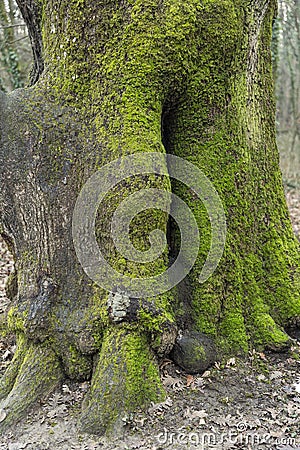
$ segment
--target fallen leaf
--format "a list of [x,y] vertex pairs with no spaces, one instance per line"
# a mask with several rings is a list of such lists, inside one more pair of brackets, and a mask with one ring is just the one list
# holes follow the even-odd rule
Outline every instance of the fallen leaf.
[[207,378],[211,375],[211,371],[208,370],[206,371],[202,374],[202,378]]
[[135,423],[136,423],[143,427],[145,422],[146,420],[147,422],[147,417],[143,417],[139,419],[135,419]]
[[69,387],[67,386],[69,385],[64,384],[62,387],[63,392],[67,394],[71,394],[71,391]]
[[0,411],[0,423],[4,421],[7,415],[7,414],[2,408]]
[[236,360],[233,356],[233,358],[231,358],[227,361],[226,365],[227,369],[229,367],[235,366],[236,362]]
[[175,378],[168,375],[164,377],[163,376],[162,381],[163,385],[167,388],[170,388],[175,391],[182,391],[184,387],[182,380],[179,378]]
[[3,355],[2,354],[2,359],[5,360],[11,355],[11,352],[8,350],[7,349]]
[[173,402],[171,398],[167,397],[166,401],[156,404],[151,403],[153,404],[152,405],[149,409],[148,407],[148,411],[150,414],[158,412],[162,412],[162,411],[167,409],[173,406]]
[[300,393],[300,380],[298,380],[296,384],[293,385],[295,389],[296,392],[299,393]]
[[[191,420],[198,418],[203,420],[203,419],[207,417],[208,415],[205,410],[197,410],[191,411],[188,407],[186,411],[183,416]],[[205,419],[204,422],[205,424]]]
[[21,443],[17,442],[15,443],[9,443],[8,446],[8,450],[16,450],[25,449],[26,447],[29,443]]
[[260,381],[266,381],[266,379],[265,375],[261,374],[259,376],[258,374],[257,380]]
[[271,415],[272,419],[276,419],[278,416],[278,411],[275,410],[277,409],[267,408],[267,410]]
[[275,371],[271,373],[270,376],[270,380],[281,378],[282,378],[283,374],[281,371]]
[[173,361],[169,359],[167,359],[163,360],[160,364],[160,366],[159,366],[162,371],[166,366],[167,366],[173,363]]
[[191,385],[194,381],[194,377],[192,375],[188,375],[187,377],[186,384],[187,387],[191,386]]

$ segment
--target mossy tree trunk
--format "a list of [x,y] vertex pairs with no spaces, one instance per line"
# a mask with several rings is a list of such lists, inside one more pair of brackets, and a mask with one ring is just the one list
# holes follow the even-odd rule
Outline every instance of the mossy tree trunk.
[[[18,350],[1,383],[2,407],[8,414],[0,426],[5,429],[43,394],[50,392],[65,375],[73,379],[92,379],[91,390],[84,404],[81,423],[86,430],[94,432],[117,429],[126,414],[138,407],[162,400],[165,394],[160,383],[157,358],[170,350],[179,327],[203,332],[215,339],[219,352],[245,353],[251,345],[279,350],[288,346],[289,339],[283,328],[297,322],[300,312],[299,283],[299,246],[293,235],[284,196],[275,139],[273,86],[270,49],[271,27],[276,5],[274,1],[186,0],[103,2],[76,0],[36,1],[42,28],[45,70],[34,88],[1,95],[1,232],[14,254],[17,276],[10,289],[12,304],[7,316],[6,327],[17,334]],[[202,243],[197,261],[188,278],[172,291],[147,301],[141,300],[133,316],[120,322],[112,321],[107,306],[108,294],[86,276],[76,257],[72,239],[72,216],[77,196],[86,180],[108,161],[137,152],[167,152],[185,158],[201,169],[210,178],[222,199],[227,218],[228,232],[225,252],[217,270],[203,285],[197,281],[210,244],[209,219],[201,203],[178,183],[169,181],[167,177],[142,177],[119,186],[102,207],[96,224],[98,241],[110,261],[115,259],[109,236],[111,213],[121,197],[132,191],[151,187],[175,191],[191,207],[198,222]],[[115,261],[116,267],[133,276],[146,276],[163,271],[178,251],[180,240],[177,229],[167,222],[166,214],[150,210],[135,222],[133,241],[146,250],[148,233],[156,227],[168,232],[170,252],[141,268],[123,259]]]

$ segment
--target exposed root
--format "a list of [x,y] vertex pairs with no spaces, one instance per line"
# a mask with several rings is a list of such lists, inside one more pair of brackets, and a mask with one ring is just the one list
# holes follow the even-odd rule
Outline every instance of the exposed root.
[[12,389],[20,369],[25,357],[28,346],[23,336],[18,339],[17,344],[17,349],[12,360],[0,380],[0,400],[6,397]]
[[108,330],[104,339],[98,363],[92,379],[92,384],[90,392],[85,400],[79,426],[85,431],[96,434],[119,434],[131,413],[138,408],[149,405],[151,401],[160,403],[165,397],[165,393],[160,381],[159,370],[153,355],[150,350],[146,338],[135,330],[128,330],[125,326]]
[[[6,398],[1,401],[0,408],[6,415],[5,419],[0,424],[0,432],[2,432],[14,423],[18,421],[33,405],[37,400],[46,396],[55,388],[62,378],[62,369],[55,353],[47,344],[29,345],[24,357],[12,388]],[[12,382],[13,376],[18,368],[17,362],[12,369],[11,375],[4,376],[7,380],[7,389]]]
[[262,348],[266,348],[273,351],[278,352],[285,352],[290,348],[292,341],[288,334],[278,325],[275,322],[271,316],[267,313],[262,312],[262,313],[253,315],[253,324],[252,335],[256,344]]

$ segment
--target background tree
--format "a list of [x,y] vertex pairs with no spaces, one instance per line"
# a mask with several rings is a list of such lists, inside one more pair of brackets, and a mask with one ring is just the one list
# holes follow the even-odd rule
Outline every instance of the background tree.
[[[1,382],[1,407],[7,414],[0,426],[3,431],[40,397],[54,388],[65,375],[76,380],[92,377],[90,393],[84,402],[81,423],[85,430],[99,433],[121,427],[123,416],[140,406],[163,399],[165,394],[160,382],[157,358],[170,350],[178,328],[198,330],[214,339],[220,356],[227,353],[244,354],[252,346],[280,351],[289,347],[290,339],[284,330],[297,323],[300,312],[299,285],[299,245],[292,232],[283,190],[275,137],[275,114],[270,47],[272,24],[276,7],[276,1],[215,0],[108,2],[76,0],[18,1],[25,19],[31,26],[31,37],[36,53],[40,56],[42,30],[45,70],[34,88],[16,91],[0,97],[1,119],[1,233],[14,255],[17,275],[10,285],[11,304],[6,319],[5,328],[17,334],[18,349]],[[228,224],[226,247],[219,267],[205,284],[199,284],[198,277],[210,246],[210,224],[206,210],[191,190],[164,177],[149,175],[120,183],[100,207],[96,227],[99,245],[118,270],[132,276],[147,276],[163,272],[178,253],[180,242],[179,230],[163,213],[149,208],[137,217],[131,230],[132,241],[141,251],[149,249],[148,235],[154,229],[168,230],[169,249],[155,261],[140,266],[119,256],[111,245],[110,224],[113,210],[124,197],[143,188],[171,189],[179,195],[195,214],[201,237],[201,246],[196,264],[185,281],[171,291],[151,299],[130,299],[123,322],[114,321],[109,311],[108,294],[86,276],[76,257],[72,241],[71,224],[75,201],[84,182],[105,163],[124,155],[150,151],[167,152],[184,158],[203,170],[213,182],[223,202]],[[198,347],[192,350],[205,359],[205,348]],[[38,62],[36,75],[42,70]]]
[[299,52],[300,46],[300,2],[297,0],[280,0],[278,17],[276,23],[276,28],[278,55],[276,92],[277,98],[277,119],[278,141],[279,149],[281,153],[281,164],[285,181],[294,186],[299,186],[300,152],[300,56]]
[[26,25],[15,2],[11,0],[7,2],[3,0],[0,3],[0,64],[0,88],[5,91],[10,91],[17,88],[23,87],[28,77],[28,73],[31,63],[30,48]]

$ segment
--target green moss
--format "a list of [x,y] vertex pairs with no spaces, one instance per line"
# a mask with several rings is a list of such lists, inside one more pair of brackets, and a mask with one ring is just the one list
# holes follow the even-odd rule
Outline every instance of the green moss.
[[27,312],[26,311],[20,312],[18,308],[19,307],[13,307],[9,309],[7,316],[7,327],[10,332],[14,332],[17,333],[21,332],[25,332],[25,324],[27,316]]
[[124,425],[123,419],[138,408],[161,401],[166,397],[161,384],[158,367],[153,355],[149,350],[147,339],[136,330],[128,325],[106,330],[96,370],[93,376],[92,384],[88,399],[86,399],[81,419],[81,425],[86,431],[96,433],[115,432]]
[[7,415],[4,421],[0,425],[0,432],[6,431],[8,427],[17,422],[38,400],[52,392],[61,380],[62,376],[61,368],[57,358],[49,343],[39,344],[29,344],[23,348],[21,341],[20,354],[16,353],[20,359],[20,367],[17,367],[17,377],[14,376],[14,383],[8,397],[2,401],[1,407],[7,411]]
[[11,300],[13,300],[17,294],[18,289],[17,282],[17,275],[16,271],[12,271],[14,272],[11,272],[7,280],[5,288],[6,296]]
[[19,334],[17,341],[17,348],[13,358],[1,379],[0,380],[0,397],[1,399],[7,396],[13,387],[13,386],[18,375],[20,369],[25,357],[26,353],[28,349],[28,344],[23,334]]
[[300,361],[300,353],[295,351],[293,351],[290,353],[290,357],[295,360],[298,361]]
[[241,313],[235,312],[229,312],[220,322],[219,336],[220,336],[219,342],[219,346],[227,353],[246,353],[248,350],[248,342],[249,338],[247,334],[244,319]]
[[88,356],[82,355],[74,345],[70,344],[66,349],[66,345],[63,352],[62,351],[62,356],[63,366],[66,373],[69,378],[77,380],[85,380],[90,378],[92,370],[92,358]]
[[[194,328],[217,338],[222,349],[246,352],[249,344],[261,346],[284,340],[281,330],[270,332],[270,317],[281,325],[300,312],[299,279],[299,247],[292,236],[280,177],[274,131],[274,108],[269,44],[274,6],[272,1],[258,35],[255,64],[249,69],[249,44],[244,23],[253,31],[257,22],[254,10],[242,1],[168,1],[159,7],[157,2],[128,2],[127,8],[104,5],[100,16],[91,4],[88,9],[76,1],[62,2],[54,21],[47,21],[50,4],[43,2],[44,36],[46,59],[49,68],[43,83],[56,98],[80,112],[90,123],[83,133],[91,133],[102,153],[94,161],[95,167],[120,156],[141,151],[166,151],[188,159],[210,177],[222,200],[227,218],[228,232],[225,251],[218,270],[203,286],[197,282],[210,245],[210,227],[208,215],[200,201],[195,201],[193,194],[174,181],[171,187],[191,208],[197,220],[200,232],[201,246],[198,259],[189,277],[190,290],[188,300],[175,297],[180,309],[178,319],[192,318]],[[140,266],[127,260],[112,250],[108,231],[112,213],[124,196],[148,186],[171,190],[169,180],[136,179],[118,186],[99,211],[97,234],[110,262],[122,273],[135,277],[158,273],[167,269],[168,257],[166,253],[155,262]],[[138,249],[147,249],[149,232],[154,228],[166,229],[166,215],[151,210],[150,215],[137,217],[131,231],[132,242]],[[103,330],[109,325],[104,294],[100,293],[100,304],[94,303],[90,324],[97,347],[101,346]],[[159,333],[165,316],[154,317],[141,310],[140,321],[146,331]],[[166,150],[161,143],[161,113],[165,110]],[[266,326],[256,330],[257,318],[255,311],[265,311]],[[154,301],[164,309],[174,302],[173,293],[166,300],[162,297]],[[175,254],[180,246],[180,234],[173,229],[175,236]],[[77,44],[82,41],[83,32],[89,48]],[[90,26],[86,26],[87,16]]]
[[[154,333],[163,331],[163,325],[167,322],[173,322],[174,318],[171,312],[168,312],[168,307],[170,306],[166,303],[164,308],[161,309],[161,314],[156,314],[154,315],[148,311],[142,308],[139,309],[138,314],[138,319],[141,330],[143,330]],[[160,302],[159,306],[162,307],[162,305]]]
[[193,350],[194,352],[193,356],[192,354],[191,357],[191,363],[193,358],[196,360],[206,360],[206,353],[204,347],[200,345],[196,346],[195,346]]
[[[206,258],[210,243],[210,227],[208,215],[200,201],[196,200],[187,189],[175,182],[171,189],[186,201],[196,216],[200,232],[201,247],[197,261],[189,276],[191,302],[183,302],[186,317],[193,317],[194,327],[200,331],[215,336],[223,351],[246,352],[249,345],[268,346],[275,348],[286,347],[287,337],[280,327],[276,327],[273,319],[280,325],[286,325],[290,317],[299,315],[299,274],[299,246],[296,242],[289,222],[279,168],[274,129],[274,110],[269,43],[274,3],[270,5],[257,42],[257,65],[249,69],[247,36],[242,26],[241,7],[243,2],[214,2],[208,1],[203,3],[202,12],[198,18],[201,30],[205,30],[195,41],[199,49],[193,72],[183,94],[180,98],[180,106],[168,116],[168,151],[185,158],[200,168],[210,178],[222,199],[227,219],[228,232],[225,251],[219,267],[204,285],[198,284],[198,278]],[[250,28],[256,26],[256,20],[247,9],[246,20]],[[256,314],[250,312],[259,310],[267,312],[260,319],[266,326],[259,325]],[[176,233],[176,247],[180,248],[180,235]],[[271,308],[265,311],[265,304]],[[223,58],[220,64],[220,54]]]
[[148,405],[152,402],[156,403],[165,398],[164,390],[161,385],[158,367],[153,355],[152,355],[148,348],[148,344],[145,338],[139,334],[129,333],[123,345],[122,354],[122,358],[126,363],[127,372],[125,389],[126,387],[126,408],[135,410],[139,406],[144,405]]
[[254,341],[258,349],[262,349],[266,347],[272,350],[276,351],[287,350],[291,344],[291,340],[284,330],[277,325],[269,314],[261,312],[258,314],[256,314],[252,321],[253,327],[250,331]]

